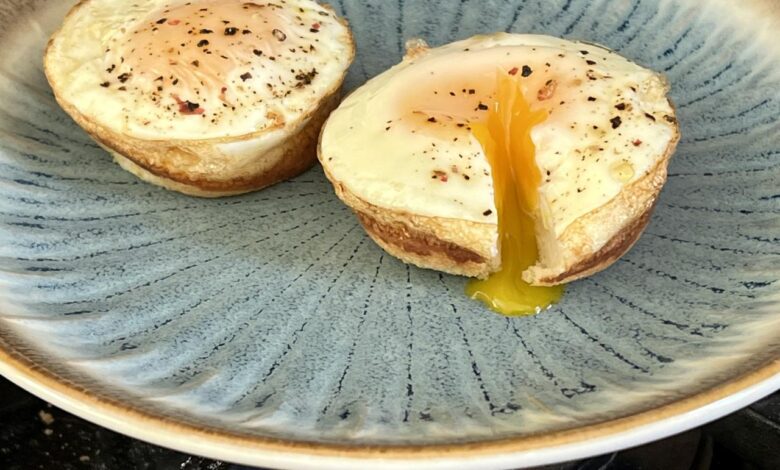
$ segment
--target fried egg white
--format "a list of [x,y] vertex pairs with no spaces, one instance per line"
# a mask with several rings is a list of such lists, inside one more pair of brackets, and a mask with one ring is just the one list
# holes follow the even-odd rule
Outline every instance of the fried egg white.
[[69,13],[61,29],[53,36],[45,58],[45,68],[58,100],[88,130],[102,129],[129,139],[144,141],[188,142],[209,140],[225,143],[214,148],[186,149],[196,157],[203,153],[224,157],[214,171],[229,170],[230,160],[250,159],[273,148],[300,129],[325,99],[338,90],[355,52],[348,26],[332,10],[311,0],[246,1],[242,0],[133,0],[87,0],[81,2]]

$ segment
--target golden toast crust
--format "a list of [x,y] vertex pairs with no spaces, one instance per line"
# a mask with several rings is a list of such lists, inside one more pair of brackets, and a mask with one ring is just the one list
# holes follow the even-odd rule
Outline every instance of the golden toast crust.
[[392,255],[417,266],[455,274],[477,277],[484,276],[487,264],[487,260],[475,252],[451,242],[445,241],[424,232],[411,229],[404,224],[400,223],[393,224],[380,222],[366,213],[357,212],[357,216],[367,233],[379,246]]
[[[220,197],[240,194],[258,190],[299,175],[313,166],[316,161],[316,149],[317,137],[324,121],[339,103],[339,94],[335,93],[325,99],[303,127],[276,146],[255,159],[256,171],[244,171],[232,176],[207,174],[187,170],[186,161],[197,159],[197,165],[203,164],[202,157],[196,156],[187,146],[174,146],[164,143],[147,144],[143,142],[138,143],[103,128],[96,129],[95,123],[82,122],[73,114],[74,118],[99,144],[113,155],[115,160],[126,170],[147,182],[189,195],[201,197]],[[214,156],[212,163],[218,158]]]

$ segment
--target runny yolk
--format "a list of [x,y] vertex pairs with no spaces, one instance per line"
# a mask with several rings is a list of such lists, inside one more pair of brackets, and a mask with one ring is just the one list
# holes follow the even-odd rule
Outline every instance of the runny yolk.
[[564,290],[563,286],[545,287],[533,286],[522,280],[521,274],[538,260],[534,221],[538,208],[538,188],[541,181],[541,173],[535,161],[535,148],[531,138],[531,129],[548,118],[545,110],[531,110],[518,81],[500,72],[495,100],[489,110],[486,122],[475,122],[471,124],[472,132],[481,144],[491,166],[498,219],[502,269],[485,280],[471,280],[465,290],[470,297],[482,301],[491,309],[499,313],[510,316],[526,315],[540,312],[559,300]]

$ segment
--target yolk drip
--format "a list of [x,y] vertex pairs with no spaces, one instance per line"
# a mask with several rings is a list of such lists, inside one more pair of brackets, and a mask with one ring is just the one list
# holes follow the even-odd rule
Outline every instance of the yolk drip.
[[499,76],[495,103],[489,108],[487,122],[476,122],[471,124],[472,132],[482,145],[492,169],[500,241],[502,269],[485,280],[473,280],[467,285],[466,292],[470,297],[481,301],[494,311],[511,316],[516,316],[537,313],[559,300],[564,290],[563,286],[547,287],[532,286],[521,279],[521,275],[527,268],[536,263],[538,257],[534,223],[534,215],[538,210],[538,188],[541,181],[541,173],[535,161],[535,148],[531,138],[531,128],[548,118],[545,110],[532,110],[524,97],[519,82],[502,72]]

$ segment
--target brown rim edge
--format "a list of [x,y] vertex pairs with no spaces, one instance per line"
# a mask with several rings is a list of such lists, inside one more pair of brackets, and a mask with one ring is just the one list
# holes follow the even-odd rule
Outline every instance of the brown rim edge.
[[[335,457],[350,459],[433,459],[439,457],[476,457],[540,449],[578,443],[588,440],[607,437],[629,430],[683,414],[710,404],[765,381],[780,373],[780,358],[771,359],[750,372],[714,386],[696,394],[656,408],[609,421],[552,433],[463,444],[439,444],[415,446],[358,446],[327,444],[259,437],[250,437],[242,434],[210,430],[206,428],[174,421],[124,405],[112,399],[97,397],[66,383],[30,361],[22,355],[9,352],[3,348],[9,345],[0,337],[0,362],[14,373],[15,377],[5,376],[18,385],[21,378],[32,384],[36,384],[64,401],[76,401],[88,406],[92,413],[101,414],[114,420],[118,427],[120,422],[138,429],[153,428],[157,431],[166,431],[182,438],[186,437],[254,452],[270,452],[303,456]],[[67,411],[79,413],[72,409]]]

